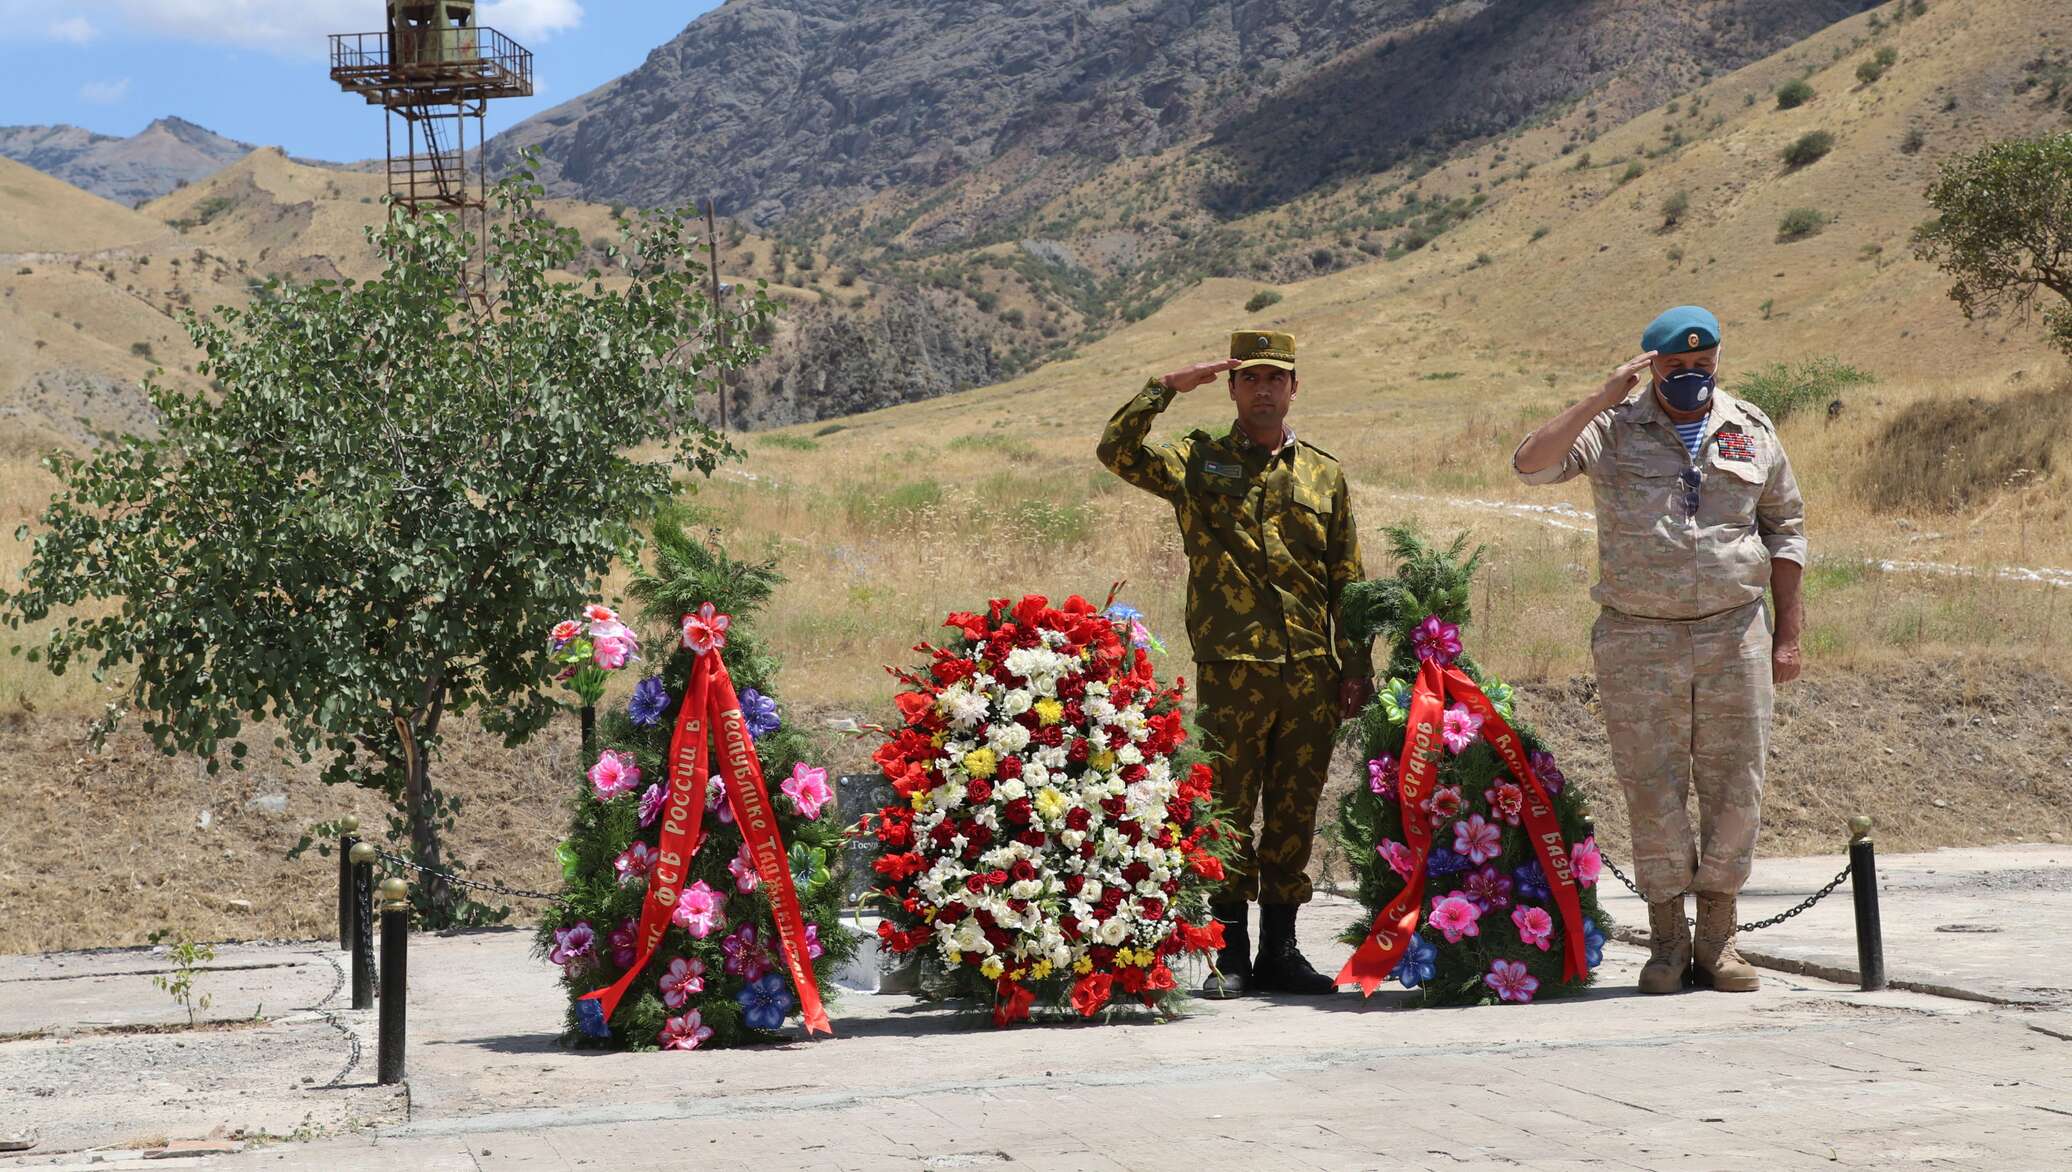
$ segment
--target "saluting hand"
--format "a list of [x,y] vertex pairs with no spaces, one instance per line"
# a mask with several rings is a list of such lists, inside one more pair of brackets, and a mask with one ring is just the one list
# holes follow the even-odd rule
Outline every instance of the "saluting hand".
[[1608,408],[1622,403],[1639,380],[1642,374],[1650,369],[1652,360],[1657,356],[1657,351],[1650,351],[1629,360],[1618,367],[1607,380],[1600,393],[1598,401],[1599,408]]
[[1218,376],[1238,366],[1238,359],[1223,359],[1194,364],[1161,377],[1160,381],[1175,392],[1184,393],[1203,385],[1214,382]]

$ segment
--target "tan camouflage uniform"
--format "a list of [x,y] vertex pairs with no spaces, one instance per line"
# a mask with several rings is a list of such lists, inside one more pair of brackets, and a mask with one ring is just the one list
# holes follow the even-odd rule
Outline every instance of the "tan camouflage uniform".
[[[1642,393],[1587,424],[1563,463],[1520,479],[1538,485],[1590,475],[1597,517],[1601,575],[1592,596],[1603,607],[1592,633],[1592,650],[1612,759],[1629,806],[1637,883],[1650,903],[1674,899],[1686,891],[1733,896],[1748,878],[1756,840],[1773,701],[1770,631],[1762,607],[1772,558],[1806,562],[1802,498],[1774,425],[1757,407],[1716,391],[1696,465],[1701,475],[1697,515],[1686,518],[1681,474],[1695,464],[1651,390]],[[1695,843],[1685,804],[1694,782],[1699,798],[1699,825]]]
[[[1363,577],[1347,481],[1334,457],[1291,435],[1277,453],[1261,448],[1236,427],[1221,437],[1197,430],[1170,444],[1148,447],[1145,436],[1176,393],[1154,379],[1110,420],[1097,451],[1102,464],[1130,483],[1173,504],[1188,560],[1187,626],[1197,666],[1197,717],[1210,748],[1225,755],[1216,768],[1216,796],[1241,828],[1240,849],[1219,899],[1297,904],[1312,895],[1306,869],[1338,715],[1338,681],[1371,675],[1370,652],[1347,637],[1336,621],[1343,587]],[[1255,848],[1250,826],[1263,799],[1264,823]]]

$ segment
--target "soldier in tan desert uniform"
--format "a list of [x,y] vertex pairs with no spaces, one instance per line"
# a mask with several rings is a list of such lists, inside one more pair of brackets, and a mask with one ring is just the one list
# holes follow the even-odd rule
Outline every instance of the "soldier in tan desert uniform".
[[[1296,911],[1313,894],[1306,871],[1335,729],[1372,696],[1370,651],[1350,639],[1338,623],[1341,593],[1363,576],[1347,481],[1334,457],[1295,437],[1285,420],[1297,388],[1291,335],[1248,329],[1231,335],[1230,359],[1203,362],[1151,381],[1110,420],[1098,448],[1099,460],[1123,479],[1170,502],[1175,511],[1188,560],[1187,625],[1197,666],[1197,716],[1209,748],[1223,756],[1215,763],[1215,797],[1236,819],[1239,849],[1213,906],[1226,940],[1206,991],[1220,995],[1258,991],[1321,994],[1335,991],[1333,979],[1316,972],[1295,946]],[[1152,448],[1144,442],[1154,421],[1176,396],[1213,382],[1226,371],[1237,419],[1225,435],[1194,431],[1173,443]],[[1249,954],[1246,903],[1255,897],[1261,904],[1261,941],[1256,965]],[[1263,824],[1255,842],[1251,823],[1263,804]]]
[[[1638,986],[1648,993],[1678,992],[1694,959],[1696,979],[1719,990],[1753,991],[1759,977],[1733,947],[1737,893],[1749,875],[1757,835],[1774,685],[1794,679],[1800,671],[1801,576],[1807,553],[1801,496],[1775,427],[1762,411],[1715,389],[1720,329],[1712,313],[1687,305],[1663,313],[1643,334],[1643,354],[1618,368],[1598,393],[1572,406],[1526,437],[1512,458],[1515,471],[1527,484],[1555,483],[1588,474],[1595,501],[1600,560],[1592,650],[1613,765],[1630,807],[1636,882],[1648,901],[1652,948]],[[1683,908],[1685,891],[1697,893],[1696,953]],[[1694,841],[1685,799],[1695,785],[1700,816]],[[1767,587],[1774,594],[1774,637],[1761,604]],[[1652,371],[1652,382],[1639,396],[1627,397],[1642,374]]]

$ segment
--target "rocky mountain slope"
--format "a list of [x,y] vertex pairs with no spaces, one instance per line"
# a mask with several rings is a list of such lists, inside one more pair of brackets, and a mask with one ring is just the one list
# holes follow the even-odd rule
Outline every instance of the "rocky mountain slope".
[[168,193],[180,185],[206,177],[251,152],[253,145],[233,140],[180,118],[163,116],[132,137],[101,134],[70,125],[0,127],[0,155],[28,165],[102,197],[132,207]]

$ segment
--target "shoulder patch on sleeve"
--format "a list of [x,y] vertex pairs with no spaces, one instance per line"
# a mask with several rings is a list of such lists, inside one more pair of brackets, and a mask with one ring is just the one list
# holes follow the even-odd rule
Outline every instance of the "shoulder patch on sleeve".
[[1296,442],[1335,464],[1338,464],[1337,458],[1329,452],[1306,439],[1298,438]]

